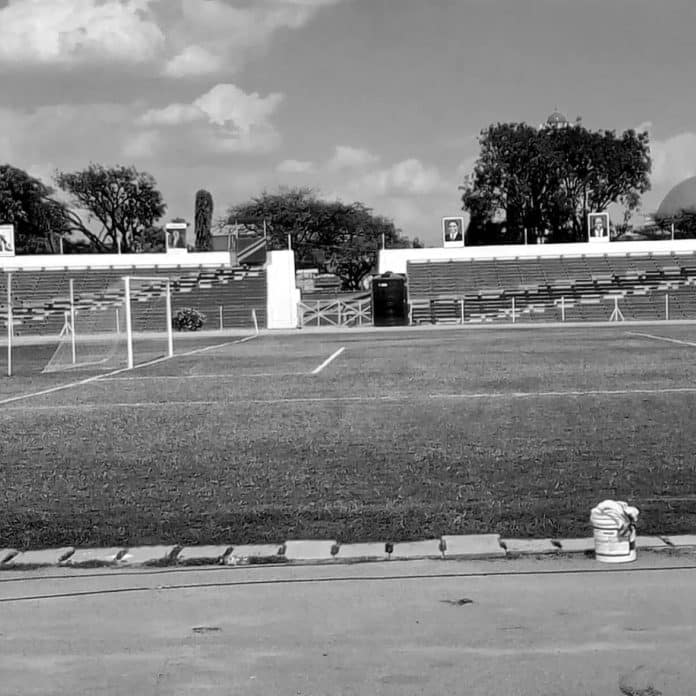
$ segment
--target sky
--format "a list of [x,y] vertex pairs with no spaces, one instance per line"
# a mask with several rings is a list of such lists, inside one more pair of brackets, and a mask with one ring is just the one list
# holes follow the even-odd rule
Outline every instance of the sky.
[[653,212],[672,186],[696,172],[696,94],[692,87],[696,64],[693,36],[696,19],[695,0],[243,0],[0,0],[0,161],[23,168],[50,185],[55,171],[78,171],[91,163],[132,165],[154,176],[168,206],[166,218],[193,218],[195,192],[202,187],[213,194],[216,219],[230,206],[279,187],[310,186],[325,198],[364,202],[379,214],[392,218],[405,235],[439,246],[441,217],[462,214],[459,187],[478,155],[478,134],[492,122],[526,122],[538,126],[555,108],[592,129],[648,129],[653,159],[652,190],[643,197],[643,212]]

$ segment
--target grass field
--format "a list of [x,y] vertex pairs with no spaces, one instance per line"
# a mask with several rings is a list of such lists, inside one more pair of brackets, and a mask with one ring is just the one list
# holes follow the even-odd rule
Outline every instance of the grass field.
[[[692,532],[696,527],[696,327],[672,326],[624,327],[410,330],[293,335],[263,335],[243,343],[230,336],[226,345],[36,396],[18,397],[90,376],[78,373],[41,375],[31,367],[45,364],[51,346],[21,346],[18,377],[0,377],[0,500],[0,547],[127,545],[165,542],[234,544],[302,538],[335,538],[341,542],[417,539],[446,534],[496,532],[509,536],[587,536],[590,507],[608,496],[630,501],[641,509],[640,534]],[[311,374],[342,347],[343,351],[317,373]],[[196,350],[196,339],[186,342],[186,351]]]

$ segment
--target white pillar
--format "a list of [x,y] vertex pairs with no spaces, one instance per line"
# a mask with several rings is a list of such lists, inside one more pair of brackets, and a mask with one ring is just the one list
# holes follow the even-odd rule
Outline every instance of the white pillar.
[[669,297],[668,293],[665,293],[665,320],[669,320]]
[[171,292],[171,283],[170,279],[167,279],[166,284],[166,316],[167,326],[168,348],[168,356],[172,358],[174,354],[173,349],[173,338],[172,315]]
[[130,282],[130,277],[124,277],[125,287],[125,313],[127,342],[127,363],[128,369],[133,369],[133,341],[132,328],[131,305]]
[[516,319],[516,307],[515,298],[513,295],[512,300],[512,323],[515,323]]
[[561,307],[562,321],[565,322],[565,299],[563,295],[561,298]]
[[74,281],[71,277],[69,280],[70,304],[71,338],[72,364],[76,365],[76,353],[75,320],[74,293]]
[[12,376],[12,349],[13,327],[12,296],[12,273],[8,273],[7,276],[7,352],[7,375],[8,377]]

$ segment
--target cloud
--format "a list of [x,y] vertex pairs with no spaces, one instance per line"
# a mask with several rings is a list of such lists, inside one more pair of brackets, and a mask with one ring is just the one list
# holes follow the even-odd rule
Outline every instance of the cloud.
[[293,159],[289,159],[281,162],[277,165],[276,170],[278,173],[291,174],[302,174],[314,172],[314,164],[309,161],[302,161]]
[[6,67],[97,65],[104,68],[126,65],[148,66],[151,74],[161,74],[175,79],[236,72],[252,57],[267,49],[277,34],[283,30],[298,30],[312,20],[320,10],[347,0],[259,0],[243,3],[218,0],[0,0],[0,64]]
[[162,136],[157,130],[145,130],[131,135],[126,138],[122,146],[122,152],[124,156],[130,159],[140,160],[153,158],[157,153],[165,144]]
[[173,126],[186,124],[205,118],[204,112],[193,104],[188,104],[174,103],[158,109],[151,109],[144,113],[139,119],[142,124],[148,126]]
[[319,169],[317,179],[321,179],[321,189],[327,192],[322,196],[328,200],[360,200],[373,209],[375,213],[393,219],[395,224],[409,237],[417,236],[427,243],[439,245],[441,217],[450,215],[465,216],[465,225],[469,217],[461,211],[460,193],[456,190],[461,181],[459,175],[473,163],[473,158],[465,159],[459,167],[443,174],[437,167],[415,158],[409,158],[384,167],[370,168],[366,171],[360,171],[330,168],[328,162]]
[[172,77],[187,77],[199,75],[204,75],[216,72],[223,66],[222,55],[216,55],[205,48],[200,46],[192,45],[187,47],[168,61],[165,66],[163,71],[165,75]]
[[0,150],[3,160],[20,167],[41,166],[48,162],[55,162],[58,167],[66,170],[85,167],[91,160],[109,165],[125,161],[144,168],[210,165],[217,166],[227,161],[231,154],[255,154],[268,152],[279,145],[280,136],[271,119],[282,99],[280,93],[261,96],[255,93],[247,94],[234,85],[217,85],[190,103],[173,103],[158,109],[146,109],[143,103],[72,103],[48,105],[32,109],[0,108]]
[[452,188],[456,190],[456,185],[445,181],[436,167],[424,165],[419,159],[411,158],[397,163],[388,168],[369,173],[357,181],[356,185],[360,188],[371,190],[377,195],[385,196],[395,194],[426,195]]
[[[12,133],[3,152],[3,158],[22,168],[31,165],[39,166],[47,162],[54,162],[62,169],[89,164],[84,160],[101,161],[120,155],[122,143],[126,142],[137,111],[136,107],[119,104],[99,103],[95,104],[60,104],[44,106],[31,110],[0,109],[0,133]],[[89,143],[89,152],[85,154],[85,143]]]
[[307,24],[322,8],[337,4],[340,0],[262,0],[243,7],[234,6],[223,0],[181,0],[181,13],[167,36],[174,52],[164,67],[164,74],[171,77],[188,77],[194,75],[213,74],[223,70],[227,73],[236,72],[249,57],[267,48],[276,34],[283,29],[299,29]]
[[363,148],[356,148],[348,146],[337,146],[333,155],[326,164],[327,168],[331,171],[339,171],[345,169],[349,169],[358,168],[376,163],[380,159],[375,155]]
[[101,63],[114,62],[134,64],[152,61],[164,47],[164,34],[155,21],[150,6],[153,0],[9,0],[7,6],[0,10],[0,63],[13,64],[44,65],[48,64],[69,65],[80,62]]
[[158,109],[151,109],[140,116],[139,123],[147,127],[189,127],[183,137],[193,138],[206,148],[226,152],[260,152],[272,150],[279,143],[280,137],[270,119],[284,99],[281,93],[272,93],[264,97],[256,93],[246,93],[234,84],[219,84],[189,104],[174,103]]
[[261,98],[258,93],[247,94],[233,84],[219,84],[197,99],[193,104],[206,114],[211,122],[217,125],[231,124],[242,132],[249,132],[253,127],[266,123],[268,119],[275,111],[283,99],[283,95],[279,93],[273,93]]
[[696,133],[690,132],[684,132],[663,140],[655,140],[650,143],[652,166],[651,181],[654,187],[670,187],[691,176],[696,175]]

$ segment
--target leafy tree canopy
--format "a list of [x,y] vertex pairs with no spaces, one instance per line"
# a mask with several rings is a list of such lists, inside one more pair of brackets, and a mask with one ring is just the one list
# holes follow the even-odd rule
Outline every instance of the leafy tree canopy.
[[120,242],[122,252],[129,252],[137,245],[136,240],[143,237],[165,213],[166,207],[153,177],[132,167],[121,166],[107,167],[92,163],[87,169],[71,173],[57,172],[55,178],[56,184],[70,195],[72,205],[76,208],[87,211],[87,222],[102,228],[96,232],[73,211],[70,215],[71,228],[88,237],[96,252],[115,252]]
[[649,175],[651,164],[647,134],[629,130],[619,135],[612,131],[590,131],[578,123],[570,127],[536,129],[526,124],[508,123],[492,125],[482,132],[479,140],[481,148],[472,178],[461,187],[463,208],[471,213],[468,235],[470,244],[490,244],[523,241],[525,228],[530,232],[530,241],[546,229],[550,241],[561,242],[586,240],[586,221],[588,212],[605,210],[612,203],[622,204],[627,216],[639,206],[641,194],[650,189]]
[[412,245],[388,219],[375,213],[361,202],[347,203],[323,200],[311,188],[297,188],[271,193],[265,192],[258,197],[230,208],[222,223],[228,225],[249,221],[266,222],[270,250],[287,249],[289,234],[299,267],[318,267],[320,271],[333,273],[342,279],[345,289],[358,290],[361,282],[375,267],[383,234],[386,246],[394,248],[404,248]]
[[15,225],[15,246],[17,254],[34,254],[57,253],[60,248],[60,238],[69,233],[68,212],[64,204],[52,198],[53,190],[26,172],[8,164],[0,165],[0,223]]

